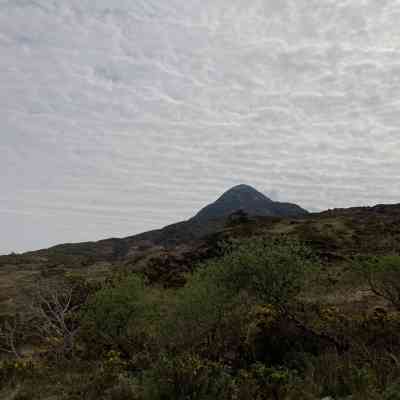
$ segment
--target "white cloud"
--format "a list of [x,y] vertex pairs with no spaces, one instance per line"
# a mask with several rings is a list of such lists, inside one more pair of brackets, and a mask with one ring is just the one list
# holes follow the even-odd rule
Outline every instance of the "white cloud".
[[294,201],[309,209],[350,206],[399,201],[400,193],[397,183],[399,167],[400,55],[399,2],[394,0],[251,0],[245,3],[241,0],[123,0],[113,1],[65,0],[0,0],[0,182],[2,189],[0,196],[0,252],[28,249],[64,241],[88,240],[102,237],[128,235],[189,217],[199,208],[233,184],[246,182],[282,200]]

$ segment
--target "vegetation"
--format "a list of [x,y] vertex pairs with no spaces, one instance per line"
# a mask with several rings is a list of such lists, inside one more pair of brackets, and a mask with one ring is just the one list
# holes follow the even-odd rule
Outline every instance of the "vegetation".
[[369,257],[366,259],[361,259],[359,268],[362,276],[364,278],[370,289],[374,294],[386,300],[400,312],[400,256],[396,255],[387,255],[389,256],[375,257]]
[[[116,274],[113,278],[95,285],[84,280],[66,279],[61,282],[40,281],[31,295],[29,313],[3,319],[0,331],[0,350],[6,355],[0,365],[0,397],[13,399],[204,400],[260,400],[321,399],[328,396],[337,399],[378,399],[395,400],[399,397],[400,379],[400,319],[399,300],[400,256],[384,255],[357,257],[336,268],[346,271],[337,278],[364,282],[363,289],[376,299],[371,307],[349,307],[347,302],[330,304],[314,294],[328,290],[333,282],[326,278],[330,273],[315,253],[299,241],[287,236],[273,239],[261,236],[230,241],[219,246],[220,254],[191,268],[182,287],[170,288],[147,282],[145,277],[128,271]],[[28,355],[22,347],[29,340],[35,350]]]

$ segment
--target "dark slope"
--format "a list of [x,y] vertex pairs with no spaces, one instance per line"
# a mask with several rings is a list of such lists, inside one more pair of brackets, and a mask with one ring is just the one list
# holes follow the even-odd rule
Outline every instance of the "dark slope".
[[306,215],[308,212],[295,204],[274,202],[263,194],[250,186],[246,185],[238,185],[225,192],[218,200],[202,209],[193,219],[194,221],[205,222],[213,219],[224,218],[239,210],[243,211],[250,216],[294,217]]
[[92,242],[65,244],[58,245],[50,248],[28,253],[28,254],[51,259],[55,258],[60,262],[78,264],[84,264],[103,260],[111,262],[124,259],[154,246],[173,247],[177,245],[196,241],[204,237],[215,233],[223,229],[230,215],[241,210],[250,216],[291,217],[305,216],[309,213],[295,204],[275,202],[248,185],[240,185],[232,188],[226,192],[216,201],[204,208],[192,218],[188,220],[169,225],[163,228],[120,239],[113,238]]

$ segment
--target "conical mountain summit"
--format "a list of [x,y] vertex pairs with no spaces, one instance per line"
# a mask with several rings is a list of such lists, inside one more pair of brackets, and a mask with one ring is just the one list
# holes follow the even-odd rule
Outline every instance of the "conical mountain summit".
[[264,216],[287,217],[293,217],[307,214],[308,212],[296,204],[275,202],[249,185],[241,184],[230,189],[226,192],[214,202],[201,209],[192,219],[200,222],[227,217],[232,214],[240,210],[251,216]]

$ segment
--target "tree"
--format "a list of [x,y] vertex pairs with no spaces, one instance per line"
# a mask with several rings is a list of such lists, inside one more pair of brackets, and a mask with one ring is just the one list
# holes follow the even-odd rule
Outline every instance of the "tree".
[[80,307],[84,301],[78,294],[79,290],[78,286],[59,281],[38,281],[32,295],[29,308],[30,316],[33,325],[32,329],[41,340],[52,343],[60,354],[67,354],[74,351],[75,338],[79,329],[79,325],[76,316],[76,312]]

